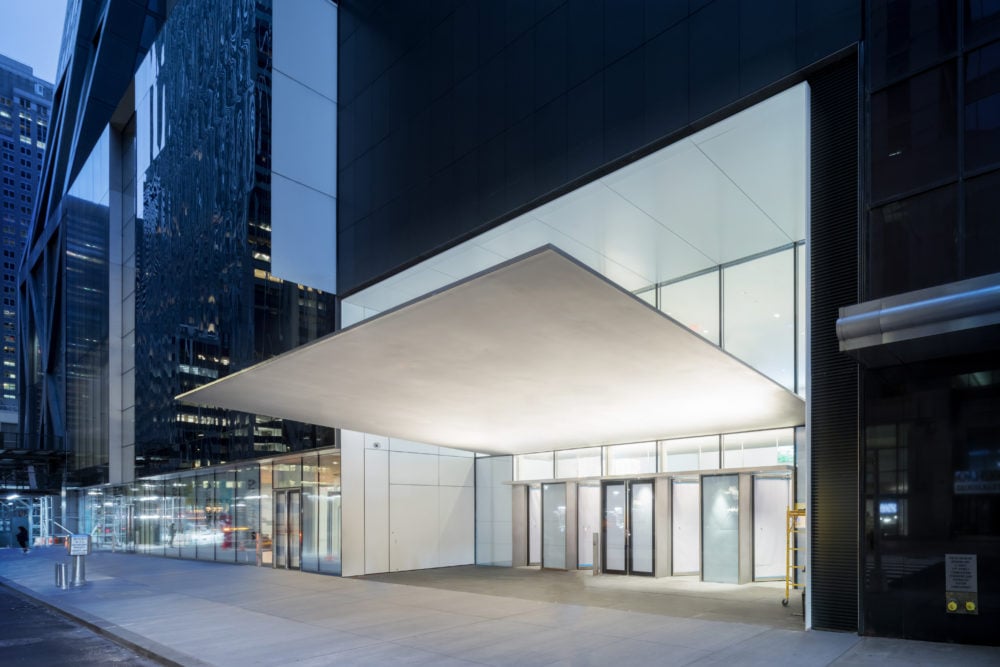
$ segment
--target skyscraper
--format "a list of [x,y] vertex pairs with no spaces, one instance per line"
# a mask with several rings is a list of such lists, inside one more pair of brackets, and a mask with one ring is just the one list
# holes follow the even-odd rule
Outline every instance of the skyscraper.
[[[2,369],[0,373],[0,420],[5,446],[17,450],[17,368],[18,344],[16,336],[17,316],[17,270],[27,237],[49,134],[53,85],[34,76],[32,68],[0,54],[0,182],[0,221],[2,225],[2,333]],[[12,486],[27,484],[27,467],[22,460],[15,466],[3,466],[3,475],[19,477]]]

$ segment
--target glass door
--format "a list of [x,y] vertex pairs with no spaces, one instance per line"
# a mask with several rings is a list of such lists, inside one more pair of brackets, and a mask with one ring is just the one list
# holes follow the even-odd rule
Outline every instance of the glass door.
[[540,485],[529,486],[528,495],[528,557],[527,561],[528,565],[540,565],[542,558],[542,494]]
[[790,476],[778,476],[754,475],[753,502],[754,580],[781,579],[785,578],[786,534],[786,511],[791,504],[790,497],[791,493]]
[[301,522],[301,491],[275,491],[274,520],[274,539],[273,543],[274,557],[274,567],[285,569],[299,569],[301,565],[301,541],[302,537]]
[[653,503],[654,493],[652,480],[634,481],[629,484],[629,531],[630,547],[629,551],[630,559],[629,568],[630,574],[652,576],[654,572],[654,510]]
[[699,509],[700,497],[698,480],[674,479],[672,485],[673,500],[672,505],[672,575],[697,574],[700,570],[700,514]]
[[301,566],[301,547],[302,535],[301,512],[301,491],[287,491],[288,499],[288,516],[287,520],[288,528],[287,536],[288,542],[288,569],[299,569]]
[[603,512],[602,561],[603,565],[602,569],[605,573],[626,574],[627,531],[626,522],[627,516],[626,485],[625,481],[603,482]]
[[274,564],[274,568],[287,568],[287,492],[279,491],[275,492],[274,515],[274,537],[273,542]]
[[577,533],[578,537],[578,561],[577,566],[581,569],[593,567],[594,562],[593,535],[599,531],[601,504],[601,490],[599,485],[581,483],[578,487],[577,513],[578,521]]
[[603,565],[602,570],[607,573],[618,574],[653,575],[655,563],[654,534],[654,486],[652,480],[604,481],[602,494],[603,534],[602,545]]

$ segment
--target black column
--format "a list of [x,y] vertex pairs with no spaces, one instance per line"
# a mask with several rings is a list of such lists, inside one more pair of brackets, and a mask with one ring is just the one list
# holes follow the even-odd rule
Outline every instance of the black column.
[[809,238],[811,257],[811,450],[810,529],[812,624],[817,629],[858,631],[859,374],[856,361],[839,351],[835,327],[839,307],[859,302],[858,217],[859,170],[858,149],[859,107],[857,55],[852,55],[811,77],[811,230]]

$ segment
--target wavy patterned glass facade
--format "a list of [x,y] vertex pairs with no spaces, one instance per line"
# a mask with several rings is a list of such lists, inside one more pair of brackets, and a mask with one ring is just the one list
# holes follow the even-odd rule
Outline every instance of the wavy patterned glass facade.
[[[137,473],[229,461],[275,451],[287,451],[333,442],[331,433],[223,410],[180,405],[172,397],[333,330],[333,295],[284,282],[270,275],[270,202],[271,2],[202,0],[179,3],[136,75],[136,203],[134,273],[129,272],[127,219],[125,233],[124,310],[129,310],[129,278],[134,275],[134,411],[127,408],[129,385],[124,387],[126,438],[130,419],[134,421]],[[124,350],[130,349],[127,331]]]

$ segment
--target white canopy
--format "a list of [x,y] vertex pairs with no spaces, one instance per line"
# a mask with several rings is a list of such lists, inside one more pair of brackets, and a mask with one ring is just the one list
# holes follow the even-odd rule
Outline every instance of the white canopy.
[[508,454],[802,425],[805,419],[804,400],[550,245],[546,246],[314,342],[177,397],[184,401],[481,452]]

